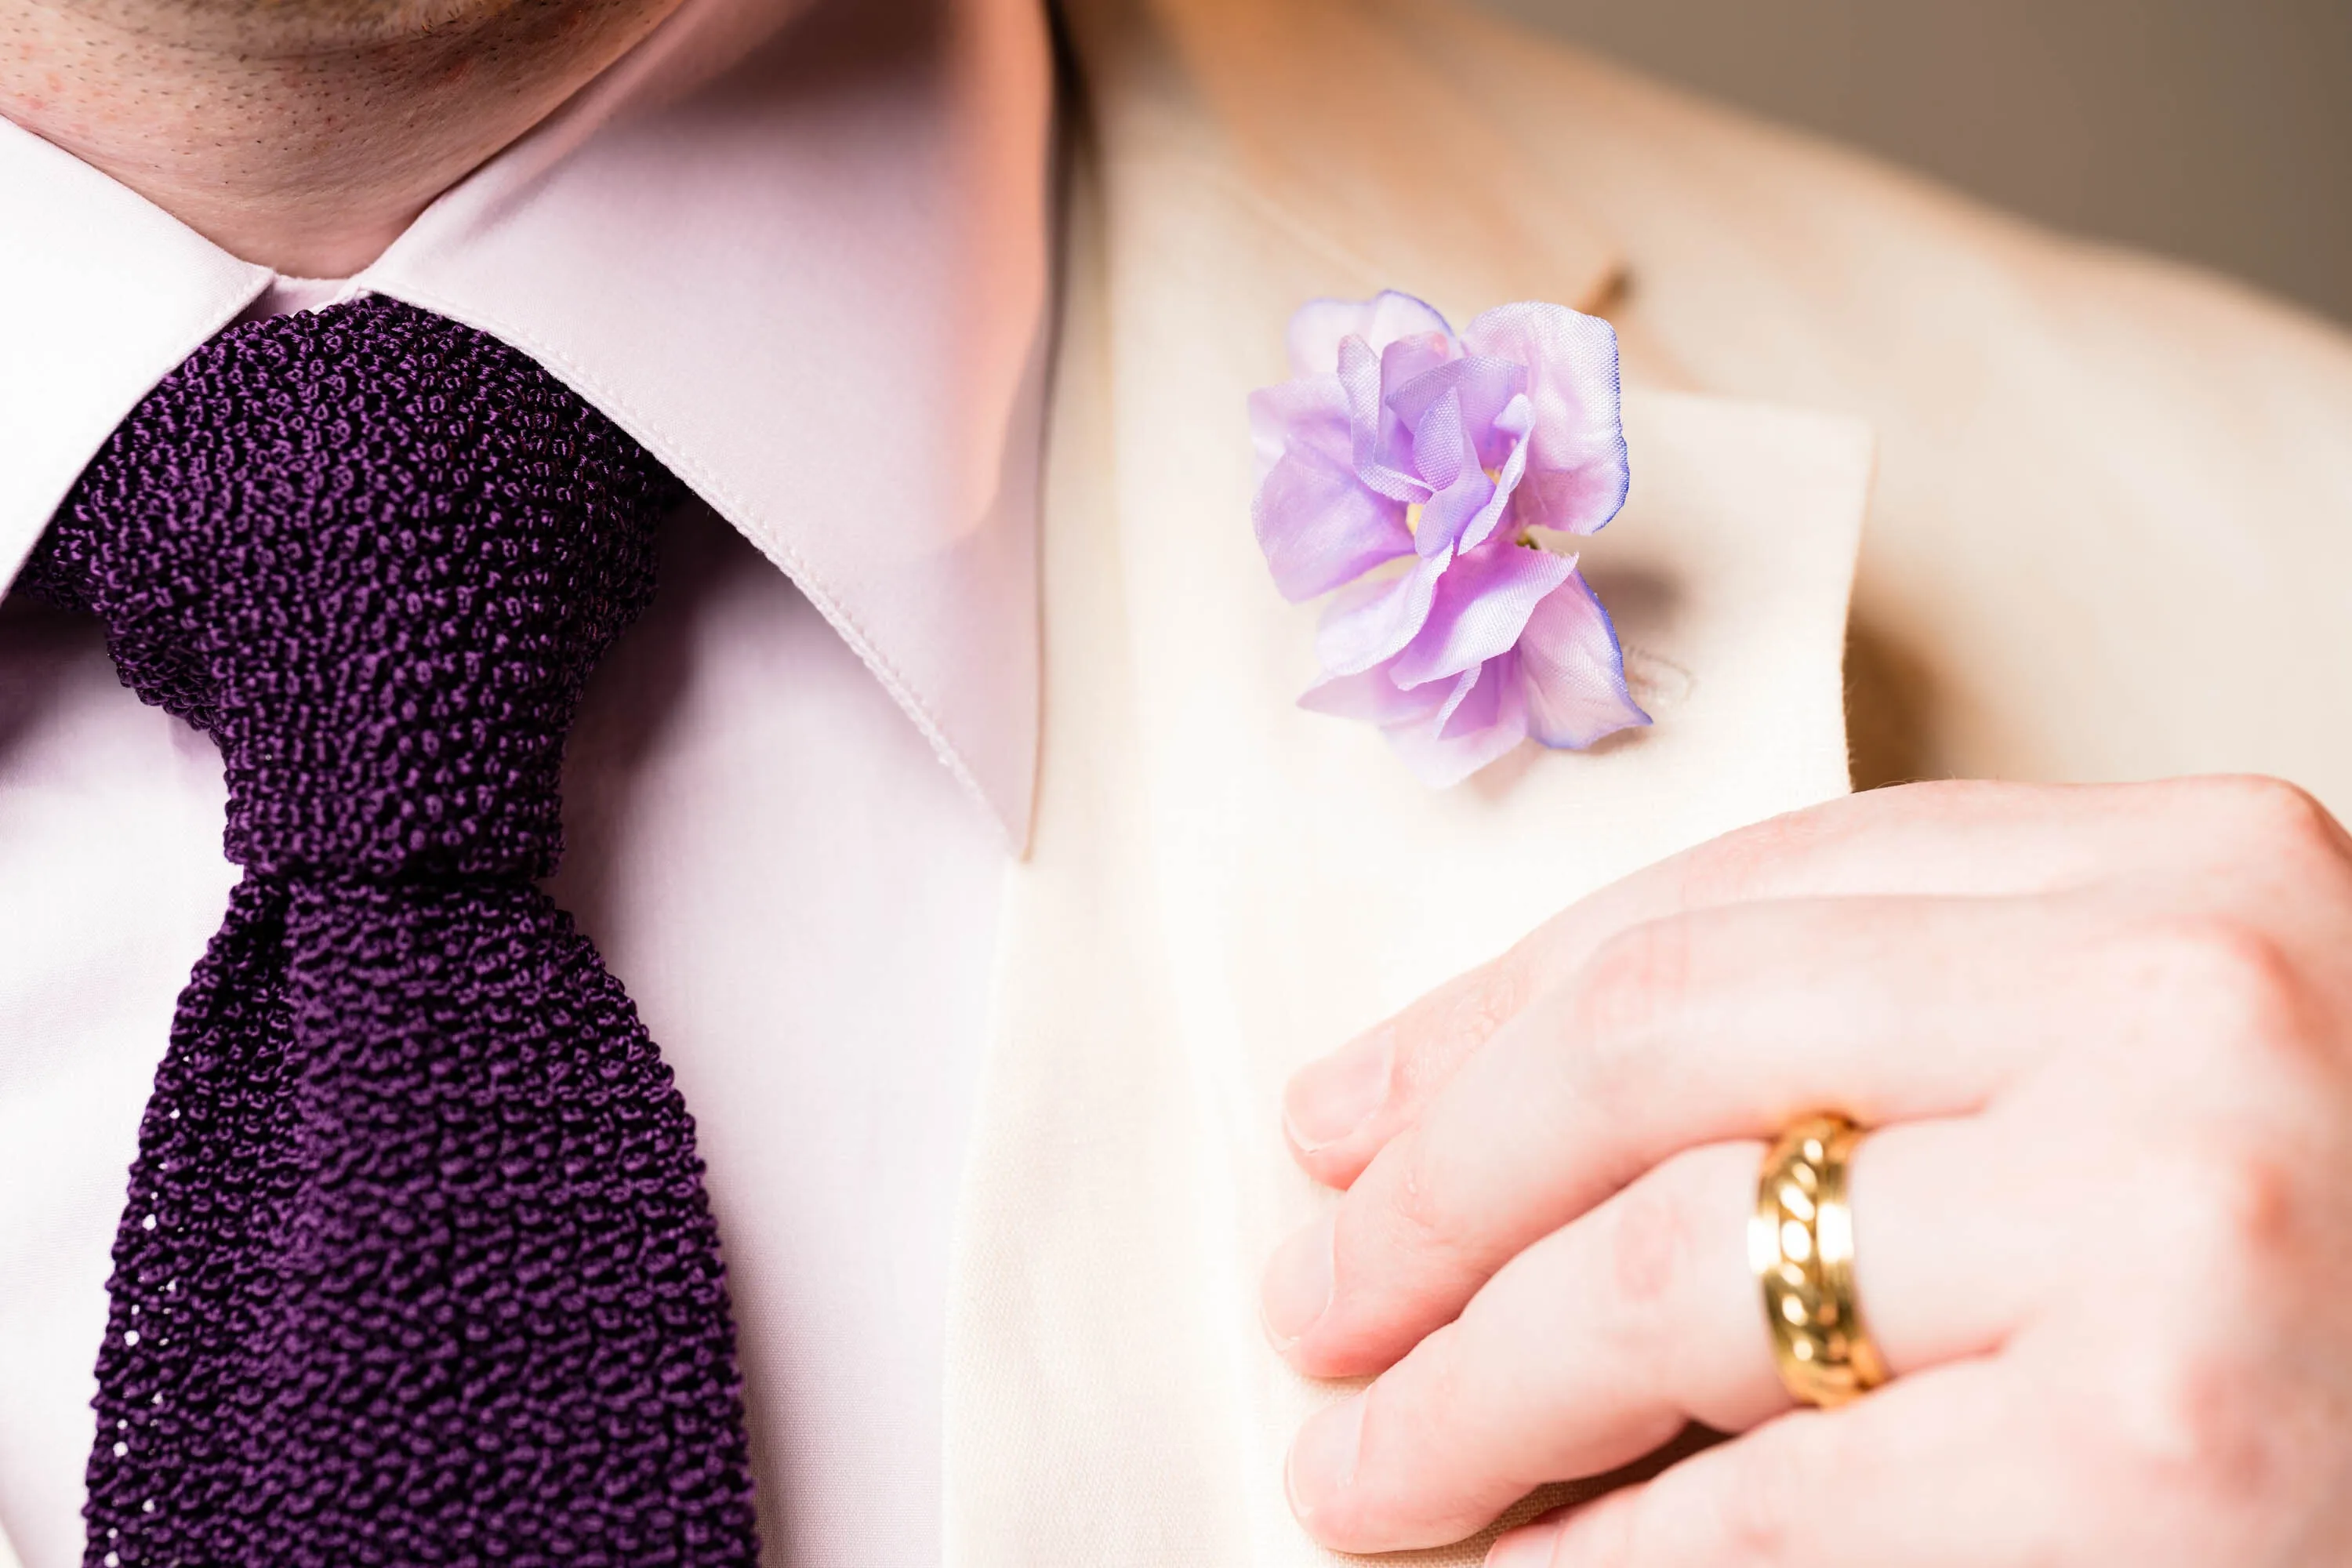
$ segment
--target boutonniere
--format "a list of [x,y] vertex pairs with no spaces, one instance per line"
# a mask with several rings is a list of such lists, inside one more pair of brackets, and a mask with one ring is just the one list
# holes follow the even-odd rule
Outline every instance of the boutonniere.
[[1650,721],[1627,691],[1622,650],[1608,616],[1563,544],[1601,528],[1620,510],[1629,488],[1614,331],[1607,322],[1549,303],[1517,303],[1485,311],[1457,335],[1433,308],[1393,290],[1365,301],[1321,300],[1300,308],[1287,330],[1293,380],[1254,393],[1249,411],[1260,476],[1254,509],[1255,530],[1278,591],[1294,603],[1333,594],[1316,640],[1322,678],[1299,699],[1304,708],[1379,725],[1414,773],[1433,787],[1453,784],[1530,737],[1548,746],[1580,749],[1616,731]]

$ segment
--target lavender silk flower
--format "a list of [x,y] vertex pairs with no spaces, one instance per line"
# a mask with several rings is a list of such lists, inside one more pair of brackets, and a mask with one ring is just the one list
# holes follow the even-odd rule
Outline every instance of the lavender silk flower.
[[1417,776],[1434,787],[1456,783],[1531,737],[1547,746],[1581,749],[1619,730],[1650,722],[1627,690],[1622,650],[1606,611],[1558,542],[1600,530],[1621,509],[1629,487],[1614,331],[1607,322],[1549,303],[1514,303],[1484,312],[1457,335],[1435,309],[1392,290],[1368,300],[1317,300],[1298,310],[1287,331],[1293,379],[1253,394],[1249,413],[1259,468],[1254,525],[1278,591],[1294,603],[1333,594],[1317,640],[1323,678],[1299,699],[1306,709],[1378,724]]

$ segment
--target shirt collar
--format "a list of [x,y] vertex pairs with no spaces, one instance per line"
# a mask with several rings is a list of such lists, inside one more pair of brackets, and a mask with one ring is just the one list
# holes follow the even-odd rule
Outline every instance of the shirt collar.
[[[689,0],[650,37],[557,114],[440,198],[355,283],[476,326],[530,354],[636,437],[799,584],[1016,844],[1027,833],[1039,716],[1034,531],[1049,265],[1050,63],[1042,8],[1031,1]],[[18,128],[0,121],[0,209],[12,233],[0,270],[0,585],[12,576],[84,464],[155,382],[271,287],[271,272],[236,260],[101,174]]]

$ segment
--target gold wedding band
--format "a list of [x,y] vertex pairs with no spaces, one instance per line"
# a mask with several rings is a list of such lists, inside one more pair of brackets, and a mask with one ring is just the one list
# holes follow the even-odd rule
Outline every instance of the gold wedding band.
[[1885,1365],[1864,1324],[1855,1298],[1852,1219],[1847,1202],[1847,1170],[1864,1131],[1843,1116],[1807,1117],[1787,1130],[1768,1152],[1761,1168],[1749,1238],[1750,1262],[1760,1281],[1780,1377],[1793,1398],[1804,1404],[1830,1408],[1848,1403],[1887,1380]]

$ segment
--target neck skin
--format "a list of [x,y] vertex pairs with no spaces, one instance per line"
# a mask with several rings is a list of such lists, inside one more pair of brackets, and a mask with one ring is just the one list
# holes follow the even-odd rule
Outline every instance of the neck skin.
[[436,196],[534,125],[652,30],[681,0],[0,0],[0,115],[78,155],[239,258],[294,277],[345,278],[371,263]]

